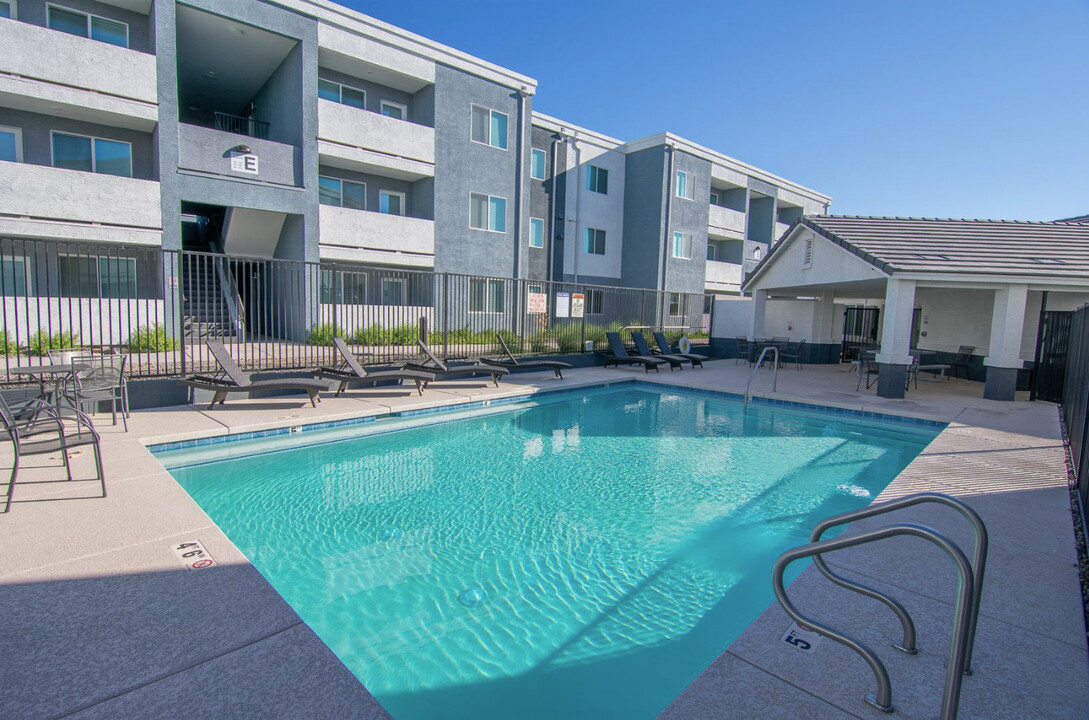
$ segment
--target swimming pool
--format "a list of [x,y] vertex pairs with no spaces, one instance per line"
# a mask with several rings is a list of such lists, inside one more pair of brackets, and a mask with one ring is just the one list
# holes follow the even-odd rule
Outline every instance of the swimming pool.
[[540,397],[528,403],[476,408],[449,414],[386,419],[354,426],[185,448],[156,453],[188,492],[397,720],[424,718],[653,718],[772,601],[770,567],[782,549],[805,542],[812,524],[828,515],[866,505],[938,434],[940,426],[754,402],[745,415],[737,399],[637,383]]

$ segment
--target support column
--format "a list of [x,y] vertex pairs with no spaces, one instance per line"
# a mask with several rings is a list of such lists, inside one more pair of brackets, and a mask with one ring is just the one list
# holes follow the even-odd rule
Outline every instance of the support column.
[[1020,356],[1021,344],[1026,310],[1028,285],[1011,285],[995,292],[988,356],[984,358],[986,373],[984,397],[988,399],[1010,401],[1015,400],[1017,373],[1024,366]]
[[809,356],[812,362],[824,363],[833,360],[825,354],[828,344],[833,342],[832,334],[835,320],[834,303],[835,294],[833,290],[826,290],[816,294],[818,299],[813,314],[813,320],[810,335],[812,348]]
[[768,294],[766,290],[755,290],[753,293],[753,315],[751,333],[752,340],[761,337],[765,337],[765,322],[767,298]]
[[916,285],[915,280],[898,280],[890,277],[887,283],[885,305],[883,316],[881,351],[875,356],[879,369],[877,396],[889,398],[904,398],[908,369],[912,362],[910,351],[910,337]]

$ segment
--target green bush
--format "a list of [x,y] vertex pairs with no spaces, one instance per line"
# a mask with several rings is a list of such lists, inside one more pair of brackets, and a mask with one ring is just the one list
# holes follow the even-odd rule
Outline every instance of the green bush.
[[351,337],[353,344],[372,346],[414,346],[419,336],[419,328],[415,325],[404,325],[386,328],[376,325],[358,329]]
[[332,346],[333,342],[336,337],[343,337],[343,331],[331,324],[320,324],[312,327],[309,334],[309,341],[311,345],[326,346]]
[[130,352],[161,352],[175,350],[176,342],[174,338],[168,334],[165,327],[158,322],[149,327],[140,325],[129,337],[127,343],[127,347]]
[[0,331],[0,350],[2,350],[4,355],[14,355],[18,354],[18,347],[15,341],[9,338],[7,331]]
[[50,350],[56,350],[73,349],[79,346],[72,334],[68,332],[59,332],[51,336],[42,330],[32,335],[28,343],[28,352],[40,355],[44,355]]

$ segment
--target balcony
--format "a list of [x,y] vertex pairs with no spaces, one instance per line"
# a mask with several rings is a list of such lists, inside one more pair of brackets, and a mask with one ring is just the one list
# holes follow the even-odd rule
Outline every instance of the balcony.
[[429,220],[321,205],[319,213],[320,223],[320,253],[322,258],[355,262],[427,268],[434,266],[434,222]]
[[716,205],[709,205],[708,233],[711,237],[719,239],[744,239],[746,223],[745,213]]
[[[302,185],[301,156],[300,150],[295,146],[199,126],[182,123],[178,125],[179,141],[179,170],[236,178],[276,185],[297,187]],[[249,155],[256,157],[256,166],[234,162],[242,153],[238,148],[249,148]]]
[[20,237],[44,237],[68,240],[98,241],[131,244],[161,244],[161,218],[160,187],[158,182],[84,172],[30,164],[3,162],[0,168],[0,236]]
[[0,19],[0,46],[5,49],[0,55],[0,104],[10,108],[144,131],[152,131],[158,119],[156,61],[155,56],[13,20]]
[[432,128],[324,100],[318,99],[318,133],[319,159],[322,164],[411,181],[435,176],[435,132]]
[[743,276],[742,265],[715,261],[706,261],[705,290],[724,290],[739,291]]

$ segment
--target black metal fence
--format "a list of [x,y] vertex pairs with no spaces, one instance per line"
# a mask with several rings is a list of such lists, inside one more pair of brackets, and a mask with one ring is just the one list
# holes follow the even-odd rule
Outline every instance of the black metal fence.
[[0,327],[6,381],[17,381],[10,368],[49,362],[46,353],[76,348],[127,353],[130,377],[168,377],[215,369],[204,342],[222,337],[244,370],[305,369],[336,362],[333,339],[341,336],[370,363],[392,364],[419,357],[416,341],[425,338],[437,354],[449,357],[494,354],[500,334],[514,352],[529,354],[579,353],[604,348],[607,331],[662,330],[672,337],[706,338],[711,325],[710,306],[704,295],[568,283],[436,273],[333,262],[309,262],[232,257],[213,253],[21,240],[0,241],[0,291],[4,310]]
[[1071,316],[1062,399],[1062,412],[1069,436],[1070,448],[1077,481],[1077,486],[1083,513],[1089,501],[1089,304],[1076,311]]

